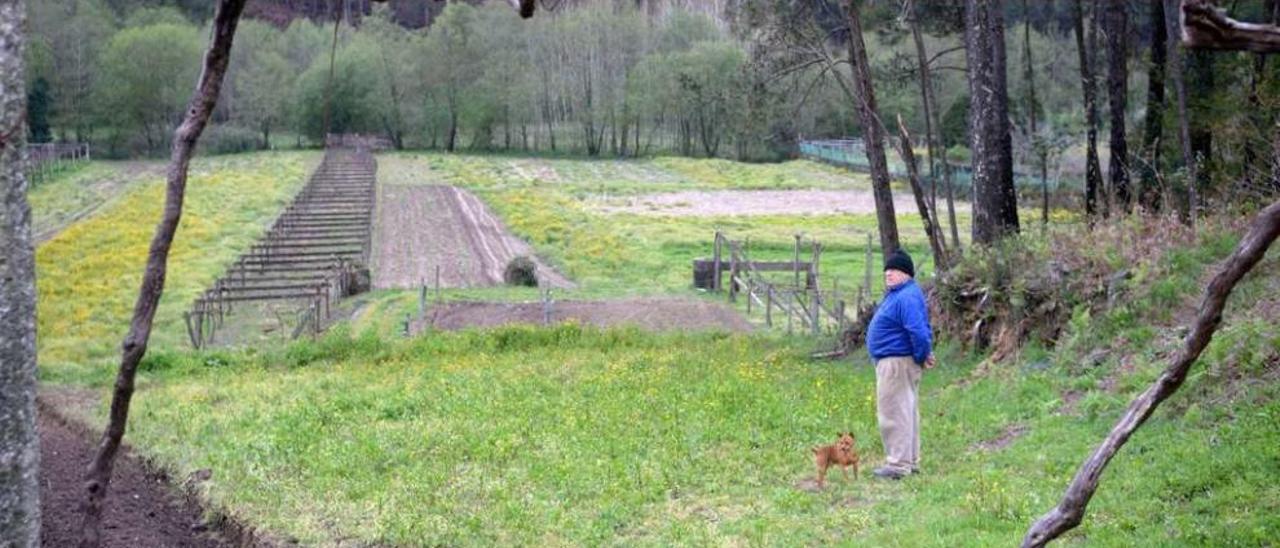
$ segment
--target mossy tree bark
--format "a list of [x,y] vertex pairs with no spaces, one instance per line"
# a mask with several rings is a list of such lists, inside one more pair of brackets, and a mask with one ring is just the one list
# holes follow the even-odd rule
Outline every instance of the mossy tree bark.
[[36,292],[30,208],[27,199],[28,183],[24,175],[27,126],[25,122],[27,95],[24,79],[25,28],[26,4],[21,0],[0,0],[0,543],[17,546],[39,546],[40,518],[38,496],[39,445],[36,424],[35,398],[36,394]]
[[966,38],[971,109],[970,118],[973,183],[975,195],[973,207],[973,239],[976,244],[990,244],[1019,231],[1019,223],[1012,169],[1012,142],[1009,124],[1003,3],[992,0],[966,0]]

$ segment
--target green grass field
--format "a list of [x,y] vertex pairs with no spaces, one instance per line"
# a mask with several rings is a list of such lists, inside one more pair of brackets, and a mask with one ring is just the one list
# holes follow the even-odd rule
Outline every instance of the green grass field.
[[[941,353],[943,366],[924,377],[924,474],[899,483],[836,479],[820,494],[796,488],[813,473],[807,448],[850,428],[857,434],[865,463],[876,464],[880,451],[874,424],[874,375],[862,355],[836,362],[809,361],[809,344],[769,336],[661,335],[561,327],[431,335],[410,341],[338,332],[321,341],[265,352],[154,356],[131,428],[133,440],[182,475],[203,467],[219,471],[207,495],[233,514],[310,544],[635,544],[656,545],[849,543],[879,545],[980,546],[1015,543],[1032,519],[1051,505],[1081,460],[1122,411],[1128,397],[1153,377],[1161,362],[1142,348],[1114,392],[1098,389],[1119,367],[1117,363],[1078,374],[1073,350],[1054,355],[1031,347],[1015,362],[991,366],[946,345]],[[1244,363],[1260,370],[1262,357],[1280,350],[1280,337],[1263,322],[1233,322],[1214,345],[1198,385],[1156,416],[1111,467],[1084,526],[1068,538],[1093,545],[1264,544],[1280,533],[1275,446],[1280,442],[1280,391],[1274,383],[1235,385],[1222,372]],[[1070,336],[1122,342],[1148,329],[1116,313]],[[981,448],[1015,427],[1026,432],[1006,447]],[[1067,392],[1089,390],[1073,409],[1064,408]]]
[[[193,179],[189,213],[194,225],[179,232],[179,245],[216,244],[214,254],[177,253],[156,342],[141,371],[127,440],[178,478],[207,467],[215,473],[201,488],[213,507],[279,537],[311,545],[815,545],[982,546],[1015,544],[1033,519],[1053,505],[1076,468],[1137,392],[1158,373],[1177,335],[1175,311],[1198,292],[1206,267],[1230,253],[1236,235],[1209,223],[1194,244],[1173,249],[1139,272],[1160,272],[1122,305],[1093,315],[1078,310],[1053,351],[1030,345],[1007,362],[991,364],[948,341],[940,347],[941,366],[925,375],[922,391],[924,474],[896,483],[836,478],[818,494],[796,486],[813,475],[808,448],[854,430],[868,470],[881,456],[874,414],[874,375],[862,353],[840,361],[811,361],[815,341],[769,332],[741,335],[524,327],[400,338],[395,321],[416,303],[413,292],[374,292],[357,320],[314,342],[197,352],[186,351],[173,316],[248,242],[297,187],[317,156],[292,153],[221,158],[204,163],[215,171]],[[414,183],[435,177],[476,190],[520,236],[581,283],[579,295],[603,298],[634,294],[697,294],[689,288],[689,260],[709,253],[712,230],[749,238],[760,256],[790,257],[791,234],[800,230],[827,243],[822,271],[859,278],[870,216],[848,215],[703,218],[602,214],[583,204],[593,193],[710,188],[810,188],[847,188],[866,183],[808,162],[760,166],[667,159],[619,162],[406,153],[379,157],[383,176]],[[1280,536],[1280,385],[1276,381],[1280,334],[1274,327],[1280,260],[1275,252],[1233,297],[1225,325],[1184,389],[1135,436],[1110,467],[1086,519],[1066,543],[1108,546],[1268,545]],[[127,221],[155,214],[157,186],[149,182],[40,247],[42,376],[46,383],[103,387],[137,278],[81,288],[67,265],[88,257],[94,266],[145,243],[152,223]],[[530,291],[495,289],[450,292],[449,298],[530,299]],[[923,256],[923,235],[912,215],[902,215],[899,223],[909,248]],[[113,267],[111,279],[137,276],[140,258]],[[1110,353],[1097,366],[1085,366],[1087,355],[1104,346]],[[555,181],[526,176],[553,165]],[[77,306],[106,309],[76,321]],[[105,407],[80,411],[100,425]]]

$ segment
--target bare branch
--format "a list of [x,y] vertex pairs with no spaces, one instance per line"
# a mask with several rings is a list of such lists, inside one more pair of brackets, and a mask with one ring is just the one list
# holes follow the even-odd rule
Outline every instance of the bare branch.
[[937,52],[928,59],[927,63],[931,66],[938,60],[943,56],[952,53],[962,51],[966,48],[963,45],[953,47],[941,50]]
[[1280,233],[1280,201],[1276,201],[1260,213],[1231,256],[1226,259],[1206,289],[1196,319],[1181,348],[1161,375],[1151,386],[1134,400],[1109,434],[1079,470],[1058,505],[1043,516],[1029,529],[1022,543],[1022,547],[1040,547],[1080,524],[1089,501],[1097,489],[1102,474],[1109,462],[1130,437],[1151,415],[1159,404],[1179,389],[1197,358],[1210,341],[1222,318],[1222,312],[1228,297],[1236,285],[1265,255],[1267,250]]
[[174,131],[170,163],[167,170],[166,196],[161,221],[157,226],[151,243],[141,285],[128,332],[122,344],[122,355],[112,397],[108,423],[93,459],[85,473],[86,498],[83,503],[83,520],[81,530],[81,547],[96,547],[101,545],[101,521],[104,500],[109,486],[114,460],[124,436],[138,365],[146,351],[157,306],[163,292],[169,252],[180,221],[191,156],[216,104],[229,61],[234,35],[246,0],[220,0],[214,17],[211,41],[203,60],[203,69],[181,125]]

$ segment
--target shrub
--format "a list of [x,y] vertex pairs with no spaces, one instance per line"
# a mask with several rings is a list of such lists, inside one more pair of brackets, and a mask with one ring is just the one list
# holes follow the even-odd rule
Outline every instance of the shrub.
[[509,285],[535,287],[538,285],[537,273],[536,272],[537,266],[528,256],[517,256],[510,261],[507,265],[504,272],[504,281]]
[[261,148],[261,133],[245,128],[223,125],[217,125],[209,128],[199,143],[206,154],[229,154],[253,151]]

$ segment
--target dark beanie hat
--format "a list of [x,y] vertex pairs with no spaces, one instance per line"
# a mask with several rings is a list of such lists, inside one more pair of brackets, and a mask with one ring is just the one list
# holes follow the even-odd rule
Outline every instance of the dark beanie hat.
[[894,269],[903,272],[912,277],[915,275],[913,263],[912,259],[904,250],[898,249],[891,254],[885,261],[885,270]]

